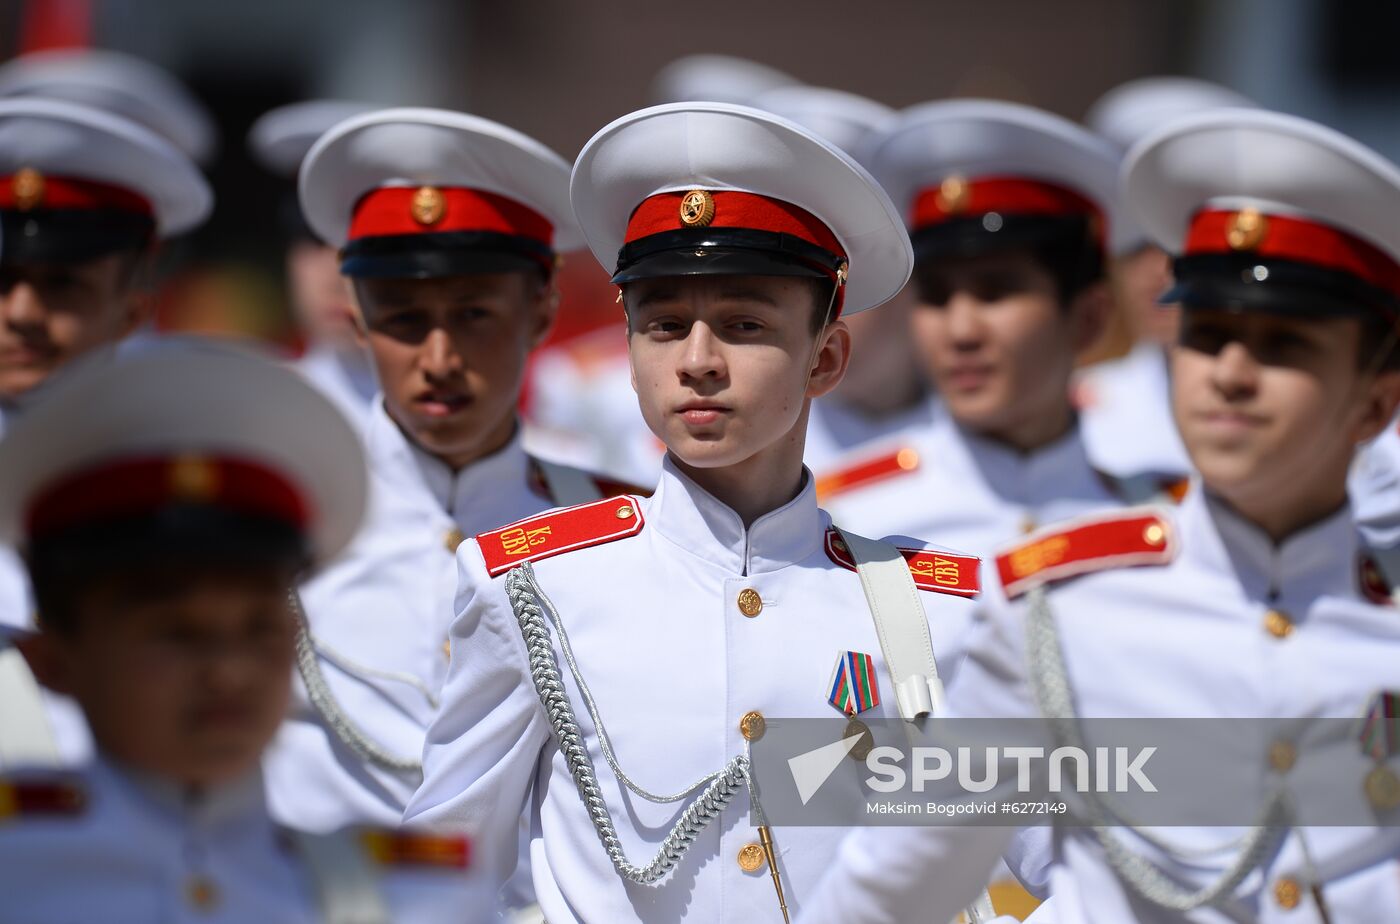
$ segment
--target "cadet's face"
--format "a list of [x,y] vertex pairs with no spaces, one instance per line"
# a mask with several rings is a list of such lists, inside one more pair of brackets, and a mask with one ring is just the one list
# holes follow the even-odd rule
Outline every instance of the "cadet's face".
[[0,399],[13,399],[41,383],[62,364],[94,348],[117,341],[128,334],[140,320],[140,302],[133,288],[131,255],[112,255],[79,264],[36,264],[21,266],[0,266]]
[[118,582],[96,590],[84,601],[79,627],[70,635],[44,632],[51,667],[47,673],[83,707],[99,746],[112,757],[131,766],[191,786],[230,780],[253,770],[284,716],[289,700],[296,623],[286,603],[290,574],[211,573],[191,577],[178,589],[152,598],[145,589],[126,595]]
[[697,468],[717,468],[743,462],[782,440],[801,440],[804,434],[798,427],[807,399],[827,393],[839,383],[849,351],[849,335],[841,321],[828,326],[819,351],[810,328],[813,309],[812,287],[802,280],[781,277],[697,275],[637,281],[626,286],[632,378],[646,424],[679,460]]
[[301,240],[293,243],[288,250],[286,264],[292,302],[299,324],[312,342],[326,344],[337,349],[349,349],[357,346],[355,310],[348,281],[340,274],[338,254],[334,248],[313,241]]
[[1011,252],[923,263],[915,271],[919,303],[912,312],[911,329],[926,370],[953,417],[973,431],[1029,448],[1039,441],[1040,430],[1060,431],[1069,422],[1068,384],[1077,351],[1086,344],[1086,310],[1077,303],[1067,310],[1061,306],[1054,278],[1028,253]]
[[1372,378],[1357,371],[1360,323],[1352,319],[1294,319],[1265,315],[1192,310],[1184,312],[1180,345],[1173,350],[1172,376],[1174,417],[1195,465],[1210,489],[1247,513],[1270,508],[1279,510],[1331,492],[1339,503],[1355,445],[1375,433],[1391,413]]
[[514,430],[516,407],[529,351],[545,337],[554,314],[553,289],[523,272],[467,275],[425,280],[359,280],[355,290],[367,326],[369,343],[389,414],[418,446],[459,468],[504,446]]

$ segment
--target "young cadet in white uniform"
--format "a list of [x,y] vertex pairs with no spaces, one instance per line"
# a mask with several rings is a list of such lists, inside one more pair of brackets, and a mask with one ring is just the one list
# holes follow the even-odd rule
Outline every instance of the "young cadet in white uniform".
[[22,546],[44,616],[40,631],[21,642],[41,679],[80,702],[97,742],[96,761],[80,770],[19,771],[0,778],[0,885],[5,919],[41,924],[97,920],[115,922],[436,922],[486,920],[492,911],[467,873],[468,846],[462,837],[366,830],[316,836],[277,827],[267,812],[258,771],[259,754],[277,729],[287,703],[297,625],[285,591],[301,570],[327,561],[350,540],[364,511],[365,469],[357,437],[329,402],[288,369],[248,354],[205,345],[169,342],[104,364],[87,364],[51,390],[0,446],[0,534]]
[[550,327],[556,305],[552,279],[556,255],[579,244],[568,201],[568,166],[545,147],[503,125],[463,114],[431,109],[388,109],[352,118],[329,131],[308,154],[301,172],[301,199],[308,222],[317,235],[341,249],[341,270],[351,281],[382,391],[365,434],[372,475],[372,514],[350,551],[303,591],[315,656],[302,659],[303,690],[266,763],[273,810],[280,819],[321,831],[354,821],[397,822],[420,780],[419,759],[448,663],[446,648],[455,579],[454,554],[463,537],[562,504],[600,498],[621,488],[572,469],[529,457],[522,447],[516,410],[526,357]]
[[340,273],[338,255],[335,248],[317,239],[303,218],[295,190],[298,169],[314,142],[329,129],[349,118],[376,108],[367,104],[340,100],[308,100],[279,107],[261,115],[248,132],[248,147],[261,166],[286,182],[286,193],[278,199],[276,219],[286,240],[285,268],[290,302],[306,344],[306,351],[295,363],[300,371],[339,406],[354,425],[366,426],[378,389],[370,359],[358,331],[355,311],[347,280]]
[[[805,461],[819,479],[846,455],[890,435],[929,422],[933,408],[919,360],[908,334],[908,318],[913,299],[908,288],[877,312],[862,313],[846,319],[852,335],[852,355],[846,375],[837,391],[813,404],[808,424]],[[756,97],[752,105],[793,121],[831,142],[861,163],[865,153],[895,120],[895,112],[881,103],[839,90],[798,85],[773,89]]]
[[[1357,444],[1385,426],[1400,400],[1395,347],[1400,304],[1400,169],[1343,135],[1301,119],[1254,110],[1223,110],[1173,122],[1135,148],[1125,167],[1125,195],[1143,227],[1159,245],[1176,253],[1174,298],[1184,309],[1180,343],[1173,351],[1174,412],[1199,475],[1179,509],[1146,506],[1048,529],[998,558],[996,570],[1009,602],[994,607],[950,694],[950,712],[968,716],[1057,714],[1087,717],[1360,718],[1381,692],[1400,689],[1400,626],[1388,587],[1368,565],[1346,497],[1347,470]],[[1057,830],[1053,885],[1056,920],[1064,924],[1111,921],[1348,924],[1400,919],[1400,839],[1394,827],[1284,827],[1277,844],[1247,855],[1259,831],[1180,827],[1152,829],[1160,849],[1119,827],[1112,834],[1176,885],[1153,884],[1142,870],[1119,873],[1089,827]],[[1005,831],[921,829],[856,833],[808,921],[903,921],[914,908],[939,921],[969,889],[948,875],[957,858],[983,858]],[[1337,788],[1383,813],[1399,804],[1394,739],[1383,738],[1370,776],[1336,779]],[[1277,740],[1259,753],[1260,808],[1270,781],[1288,773],[1299,752]],[[1214,886],[1221,896],[1202,905],[1192,892]],[[1032,695],[1032,689],[1053,690],[1063,677],[1067,694]]]
[[[141,323],[150,309],[145,288],[159,241],[200,224],[212,209],[212,192],[193,163],[162,138],[128,120],[76,104],[34,98],[0,99],[0,332],[0,438],[22,414],[22,410],[65,365],[79,356],[106,351]],[[6,641],[8,635],[32,627],[34,607],[23,568],[13,550],[0,543],[0,703],[0,765],[79,760],[90,751],[90,741],[75,707],[36,687],[23,662]]]
[[1098,337],[1108,304],[1103,268],[1113,215],[1115,157],[1106,143],[1064,119],[1011,103],[962,100],[925,104],[906,111],[869,157],[875,175],[906,213],[915,252],[911,333],[936,388],[938,407],[929,423],[866,449],[818,483],[835,520],[867,533],[893,532],[924,535],[983,556],[1030,529],[1085,512],[1151,496],[1162,484],[1157,478],[1113,479],[1096,470],[1087,455],[1067,391],[1076,355]]
[[[1113,474],[1128,475],[1142,471],[1187,472],[1190,464],[1171,415],[1166,349],[1177,340],[1178,308],[1160,304],[1158,299],[1171,283],[1170,256],[1146,238],[1124,209],[1119,209],[1110,269],[1115,305],[1107,339],[1124,354],[1081,368],[1075,376],[1074,393],[1088,454],[1098,467]],[[1124,155],[1133,144],[1171,119],[1213,108],[1254,106],[1251,100],[1232,90],[1194,77],[1149,77],[1130,81],[1109,91],[1090,108],[1084,123]]]
[[[425,778],[405,817],[473,833],[496,878],[506,877],[521,809],[533,815],[531,860],[538,899],[548,921],[782,921],[776,873],[788,908],[800,908],[840,837],[833,829],[768,832],[747,790],[746,743],[765,734],[766,716],[895,715],[931,710],[929,675],[910,672],[893,682],[851,552],[865,547],[834,532],[801,461],[808,406],[840,383],[850,339],[838,316],[875,307],[900,291],[912,259],[896,210],[867,173],[841,152],[791,123],[755,110],[711,102],[659,106],[626,116],[596,134],[576,161],[571,189],[576,214],[595,257],[613,270],[628,312],[633,376],[643,413],[668,450],[660,485],[650,499],[627,495],[530,518],[462,544],[451,670],[424,754]],[[941,657],[975,590],[976,561],[897,536],[880,549],[904,595],[903,613]],[[844,654],[870,668],[871,695],[840,710],[829,701],[834,669]],[[672,831],[689,806],[696,831]],[[682,795],[656,805],[657,793]]]

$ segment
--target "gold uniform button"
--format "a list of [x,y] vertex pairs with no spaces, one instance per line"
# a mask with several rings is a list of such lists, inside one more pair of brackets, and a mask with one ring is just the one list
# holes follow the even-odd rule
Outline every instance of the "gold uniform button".
[[1264,626],[1267,632],[1275,638],[1280,639],[1288,637],[1294,631],[1294,623],[1288,615],[1278,610],[1271,609],[1267,613],[1264,620]]
[[1166,535],[1165,530],[1161,524],[1155,523],[1151,523],[1144,529],[1143,538],[1148,545],[1156,547],[1160,546],[1164,543]]
[[750,842],[739,849],[737,856],[737,860],[740,867],[745,873],[753,873],[762,869],[767,861],[761,844]]
[[1296,749],[1293,743],[1286,740],[1279,740],[1272,743],[1269,749],[1269,761],[1271,766],[1276,772],[1285,773],[1292,769],[1296,761]]
[[455,553],[460,544],[465,540],[465,536],[461,529],[454,527],[445,533],[443,540],[444,547],[450,552]]
[[201,876],[191,876],[186,885],[186,897],[191,906],[202,911],[212,910],[219,903],[219,892],[217,886],[208,878]]
[[634,515],[635,511],[631,505],[622,505],[614,512],[617,519],[629,519]]
[[1273,888],[1274,899],[1280,907],[1286,910],[1291,910],[1297,907],[1300,903],[1302,895],[1302,887],[1296,879],[1289,877],[1283,877],[1276,881]]
[[763,602],[758,592],[751,588],[746,588],[739,593],[737,601],[738,608],[743,615],[750,618],[757,617],[763,608]]
[[745,740],[756,741],[762,737],[766,729],[766,721],[763,715],[757,711],[750,711],[742,717],[739,724],[740,731]]

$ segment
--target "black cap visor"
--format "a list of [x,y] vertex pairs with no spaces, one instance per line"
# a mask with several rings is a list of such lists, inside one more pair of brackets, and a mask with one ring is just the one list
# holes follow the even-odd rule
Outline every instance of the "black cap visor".
[[532,270],[550,273],[554,265],[554,252],[546,245],[533,239],[490,232],[438,232],[423,234],[391,235],[361,238],[350,242],[341,250],[341,273],[356,278],[399,278],[420,279],[477,274]]
[[846,262],[844,258],[812,243],[789,234],[737,228],[700,228],[663,232],[645,237],[625,245],[619,251],[616,271],[610,280],[615,284],[660,277],[710,274],[717,275],[747,275],[792,276],[834,280]]
[[156,228],[154,219],[149,216],[117,210],[40,210],[22,211],[6,209],[0,212],[0,235],[4,236],[0,249],[0,262],[10,266],[31,264],[82,263],[125,251],[143,251],[154,241]]
[[1011,215],[994,212],[949,220],[921,228],[910,235],[916,262],[948,258],[961,258],[1062,242],[1093,242],[1093,218],[1087,215],[1054,216],[1032,215]]
[[1173,262],[1176,281],[1158,300],[1160,304],[1181,304],[1184,309],[1248,311],[1297,317],[1376,316],[1393,323],[1400,319],[1400,298],[1346,272],[1283,259],[1264,259],[1244,252],[1235,254],[1203,254],[1178,258]]

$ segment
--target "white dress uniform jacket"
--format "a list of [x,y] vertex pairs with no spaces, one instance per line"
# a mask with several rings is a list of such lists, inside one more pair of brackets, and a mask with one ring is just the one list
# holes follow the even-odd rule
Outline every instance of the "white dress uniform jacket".
[[896,534],[937,537],[939,542],[984,557],[1029,530],[1102,508],[1121,506],[1137,491],[1145,501],[1163,487],[1158,479],[1118,479],[1096,471],[1087,454],[1081,429],[1075,426],[1058,440],[1027,454],[964,429],[940,405],[930,412],[928,423],[845,462],[845,470],[856,471],[868,460],[900,456],[903,467],[883,477],[845,486],[836,483],[822,502],[838,523],[865,535]]
[[[896,717],[895,698],[859,576],[828,557],[829,517],[817,506],[811,474],[796,498],[745,527],[738,515],[680,473],[668,456],[657,492],[649,499],[617,498],[605,519],[641,521],[631,535],[533,561],[539,588],[554,602],[624,772],[651,792],[678,792],[746,751],[740,720],[751,712],[777,717],[838,716],[826,699],[836,657],[847,649],[873,655],[882,702],[861,716]],[[701,835],[675,871],[653,887],[629,884],[612,868],[554,740],[529,671],[521,630],[503,587],[507,571],[489,575],[483,545],[502,537],[496,532],[459,549],[458,616],[452,628],[452,662],[439,715],[427,734],[424,784],[408,807],[407,820],[471,833],[496,880],[509,875],[521,809],[533,814],[532,866],[537,897],[550,924],[574,921],[780,921],[779,909],[767,865],[746,873],[738,861],[741,849],[759,840],[743,794]],[[634,798],[608,769],[576,686],[566,670],[562,674],[625,852],[632,863],[647,864],[688,803],[657,805]],[[774,831],[789,907],[802,908],[833,859],[842,831],[823,827]],[[942,673],[955,671],[954,632],[972,603],[963,595],[919,593]],[[923,545],[895,536],[897,546]]]
[[[455,551],[463,537],[557,506],[545,487],[537,463],[524,452],[518,435],[502,450],[458,472],[413,444],[389,417],[381,401],[376,403],[366,438],[372,480],[370,516],[346,554],[304,587],[303,599],[321,668],[331,692],[352,721],[392,755],[415,759],[421,754],[424,734],[434,714],[448,662],[446,647],[456,584]],[[341,742],[306,696],[305,684],[298,682],[291,715],[264,759],[272,812],[280,821],[308,830],[325,831],[356,823],[397,825],[421,774],[369,765]]]
[[[1361,547],[1349,508],[1277,544],[1194,484],[1179,509],[1143,508],[1160,516],[1179,548],[1170,564],[1112,568],[1054,584],[1048,593],[1078,714],[1083,717],[1191,716],[1228,718],[1358,717],[1375,691],[1400,686],[1400,621],[1393,606],[1370,602],[1359,580]],[[1223,923],[1240,920],[1289,924],[1344,924],[1400,920],[1400,838],[1395,829],[1332,827],[1290,831],[1280,851],[1241,884],[1229,913],[1213,909],[1174,913],[1143,901],[1117,878],[1087,829],[1058,830],[1051,877],[1055,919],[1062,924],[1117,921]],[[909,858],[943,859],[991,850],[1007,830],[922,828],[893,833],[867,828],[842,848],[847,868],[824,883],[818,909],[803,922],[901,920],[907,908],[929,909],[933,920],[956,911],[958,887],[933,863],[923,865]],[[1008,604],[990,589],[982,604],[987,614],[950,693],[950,715],[1022,717],[1040,714],[1027,689],[1024,597]],[[1129,841],[1187,886],[1201,887],[1215,880],[1235,857],[1233,850],[1206,851],[1242,833],[1242,828],[1157,828],[1155,835],[1197,854],[1189,863],[1170,858],[1136,840]],[[1331,919],[1322,918],[1310,895],[1301,837],[1325,881],[1320,886]],[[1380,859],[1360,864],[1348,860],[1380,845]],[[882,874],[882,860],[900,858]],[[1261,761],[1261,780],[1271,772]]]
[[[269,819],[258,776],[196,795],[100,761],[82,773],[0,780],[0,789],[18,802],[0,829],[0,893],[3,897],[2,919],[30,924],[67,924],[84,921],[136,924],[195,922],[203,924],[308,924],[324,922],[318,881],[302,855],[298,838]],[[379,881],[370,883],[395,923],[489,921],[490,899],[466,872],[467,854],[461,854],[462,867],[451,863],[380,865],[357,836],[346,834],[350,849],[364,851],[365,870]],[[37,789],[47,789],[38,808],[31,805]]]
[[337,407],[360,432],[366,431],[378,394],[378,385],[369,357],[343,353],[323,346],[314,346],[296,361],[295,366],[311,383],[334,402]]

